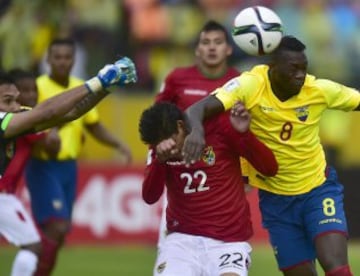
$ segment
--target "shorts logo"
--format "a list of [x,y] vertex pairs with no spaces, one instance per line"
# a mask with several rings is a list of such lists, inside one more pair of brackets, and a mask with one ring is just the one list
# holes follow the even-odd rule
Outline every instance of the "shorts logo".
[[160,264],[157,266],[157,272],[160,273],[161,273],[165,270],[166,266],[166,262],[164,262]]
[[215,158],[216,160],[215,153],[212,146],[209,146],[205,148],[203,152],[202,159],[205,163],[211,166],[215,164]]
[[302,106],[304,107],[295,108],[296,115],[299,120],[303,122],[305,122],[307,120],[309,113],[308,106]]
[[63,208],[63,205],[61,201],[59,200],[53,200],[52,203],[54,209],[59,210]]

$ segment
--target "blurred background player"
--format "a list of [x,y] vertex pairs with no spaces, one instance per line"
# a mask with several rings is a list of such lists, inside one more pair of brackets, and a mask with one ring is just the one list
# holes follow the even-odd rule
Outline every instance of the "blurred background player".
[[[27,166],[25,176],[31,199],[31,206],[34,217],[42,235],[43,252],[36,275],[50,275],[55,265],[58,251],[63,244],[66,236],[70,229],[72,211],[76,193],[77,173],[77,160],[84,142],[84,129],[100,142],[117,150],[124,156],[126,164],[131,161],[131,154],[129,148],[110,133],[100,121],[99,116],[96,109],[92,109],[79,119],[52,129],[48,133],[45,139],[45,146],[36,145]],[[75,56],[75,45],[72,39],[56,39],[49,45],[47,59],[50,69],[49,75],[41,75],[36,80],[38,91],[38,103],[59,94],[68,89],[82,84],[84,81],[70,75]]]
[[286,275],[316,275],[315,260],[318,260],[326,276],[352,276],[348,260],[347,245],[348,231],[343,199],[343,186],[338,180],[336,170],[326,162],[324,151],[319,139],[319,123],[324,110],[331,109],[347,111],[360,110],[360,94],[357,90],[326,79],[317,78],[307,73],[308,61],[305,51],[306,47],[300,40],[291,36],[284,36],[278,47],[272,54],[268,64],[254,66],[251,71],[231,80],[208,97],[196,103],[187,110],[192,130],[184,144],[184,159],[190,164],[201,157],[204,141],[202,130],[202,120],[231,108],[237,101],[242,101],[249,110],[252,116],[251,128],[260,139],[273,150],[279,164],[279,172],[273,177],[265,177],[255,171],[251,175],[259,180],[255,183],[259,189],[260,208],[263,226],[267,229],[279,268]]
[[115,84],[124,84],[136,81],[136,72],[132,61],[125,57],[115,64],[107,65],[93,78],[86,82],[86,85],[81,85],[65,92],[38,105],[32,109],[23,109],[17,100],[20,93],[14,84],[14,80],[10,75],[3,72],[0,73],[0,106],[1,114],[0,119],[1,127],[0,138],[2,146],[0,152],[2,162],[0,168],[0,200],[1,204],[0,213],[0,232],[7,240],[20,248],[13,263],[11,276],[33,276],[36,269],[41,251],[41,239],[31,218],[20,201],[15,195],[17,184],[30,151],[30,133],[36,133],[44,129],[78,118],[110,93],[103,89]]
[[[180,67],[176,68],[169,73],[161,87],[159,92],[156,97],[155,102],[160,102],[165,101],[173,103],[178,106],[183,111],[192,104],[208,95],[212,91],[219,86],[225,83],[232,78],[237,76],[241,73],[237,69],[228,65],[228,59],[232,53],[231,39],[225,27],[221,24],[213,20],[208,20],[200,30],[195,42],[195,64],[187,67]],[[166,222],[165,211],[167,203],[166,195],[163,199],[163,208],[159,232],[158,247],[159,247],[166,233]],[[244,178],[246,178],[247,172],[247,162],[241,158],[241,167],[243,171]]]
[[36,75],[28,71],[23,70],[19,68],[16,68],[9,71],[9,74],[13,80],[16,87],[20,93],[17,99],[17,101],[21,106],[34,108],[37,103],[38,99],[38,92],[36,82]]
[[154,270],[154,275],[180,276],[185,275],[233,275],[246,276],[251,262],[250,256],[251,248],[248,242],[253,233],[249,207],[246,197],[240,166],[240,156],[244,156],[258,171],[267,176],[274,176],[277,171],[277,163],[273,153],[249,131],[250,116],[247,110],[241,104],[242,110],[237,116],[231,116],[226,113],[207,121],[205,128],[206,146],[201,159],[190,167],[186,165],[181,154],[182,147],[186,136],[190,130],[185,113],[173,103],[156,103],[142,113],[139,125],[141,140],[152,147],[145,172],[142,190],[143,199],[149,204],[157,202],[161,196],[166,185],[167,189],[168,205],[166,210],[168,235],[164,238],[159,251]]

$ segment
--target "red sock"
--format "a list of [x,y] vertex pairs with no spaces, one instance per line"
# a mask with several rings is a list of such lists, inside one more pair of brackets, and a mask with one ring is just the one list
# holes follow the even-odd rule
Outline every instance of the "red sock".
[[351,273],[349,265],[343,265],[345,266],[338,267],[330,271],[326,272],[325,276],[353,276],[353,274]]
[[55,241],[50,239],[41,233],[42,253],[40,257],[38,262],[37,269],[34,275],[37,276],[49,276],[55,266],[57,255],[59,248],[59,244]]

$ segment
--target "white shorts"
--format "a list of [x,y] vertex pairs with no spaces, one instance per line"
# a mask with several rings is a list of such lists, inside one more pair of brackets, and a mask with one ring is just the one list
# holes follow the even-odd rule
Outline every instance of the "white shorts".
[[154,269],[154,276],[218,276],[224,273],[235,273],[241,276],[247,276],[251,261],[250,254],[252,249],[249,243],[245,242],[224,242],[206,237],[190,235],[179,233],[171,233],[166,237],[158,251],[158,254]]
[[11,243],[17,246],[22,246],[38,242],[40,242],[40,237],[33,221],[21,202],[15,195],[11,194],[0,193],[0,233]]

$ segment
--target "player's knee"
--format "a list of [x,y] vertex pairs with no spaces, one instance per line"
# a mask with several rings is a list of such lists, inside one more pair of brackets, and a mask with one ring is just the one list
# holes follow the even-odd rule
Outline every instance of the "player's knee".
[[46,223],[43,227],[43,231],[46,236],[52,240],[57,241],[60,245],[63,242],[65,237],[69,231],[70,227],[70,221],[64,220],[60,220],[56,221],[52,221],[48,223]]

